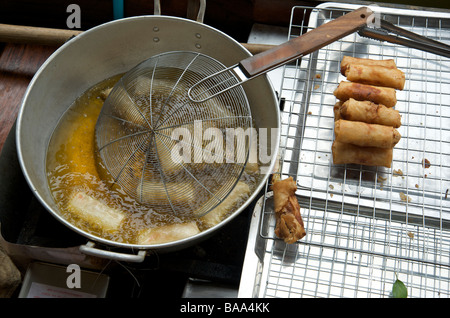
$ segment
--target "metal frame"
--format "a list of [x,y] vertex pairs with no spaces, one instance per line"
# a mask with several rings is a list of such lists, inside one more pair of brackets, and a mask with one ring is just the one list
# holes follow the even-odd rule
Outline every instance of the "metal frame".
[[[450,200],[446,194],[450,184],[450,59],[429,53],[361,37],[357,34],[352,34],[284,68],[280,96],[284,101],[284,109],[281,114],[280,174],[282,178],[291,176],[297,181],[298,195],[307,236],[296,244],[288,245],[274,235],[275,220],[269,183],[265,195],[256,207],[254,216],[250,233],[257,236],[249,240],[240,289],[239,297],[388,297],[397,277],[404,282],[411,297],[450,297]],[[398,67],[404,71],[407,79],[405,89],[397,92],[398,103],[395,107],[402,114],[401,141],[395,146],[392,168],[332,164],[331,148],[334,123],[333,107],[336,102],[333,91],[344,77],[340,74],[339,63],[344,55],[378,59],[395,58]],[[406,29],[448,44],[450,40],[450,14],[374,7],[373,9],[380,17]],[[289,39],[358,7],[340,3],[325,3],[315,8],[295,6],[292,11]],[[422,163],[422,159],[428,159],[432,165],[425,169]],[[308,24],[301,18],[310,15]]]

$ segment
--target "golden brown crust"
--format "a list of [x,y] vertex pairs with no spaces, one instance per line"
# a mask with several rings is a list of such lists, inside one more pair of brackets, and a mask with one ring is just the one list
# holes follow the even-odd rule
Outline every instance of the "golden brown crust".
[[387,126],[391,126],[397,128],[401,126],[401,117],[399,111],[387,107],[381,104],[376,104],[370,101],[358,101],[352,98],[343,103],[339,107],[339,114],[343,119],[347,120],[356,121],[360,121],[368,123],[378,124]]
[[341,81],[339,85],[334,92],[335,97],[341,101],[344,102],[351,98],[360,101],[371,101],[377,104],[381,104],[387,107],[391,107],[395,106],[397,102],[395,89],[387,87],[380,87],[376,86],[350,82],[345,81]]
[[342,118],[341,115],[340,110],[343,104],[343,102],[339,101],[337,102],[336,103],[333,108],[334,116],[334,121],[336,121]]
[[344,56],[341,62],[341,74],[344,75],[349,65],[354,64],[371,65],[375,65],[382,66],[388,68],[396,68],[396,65],[394,59],[377,60],[365,58],[359,58],[348,56]]
[[392,88],[396,89],[403,90],[405,83],[405,74],[400,70],[396,68],[389,68],[381,66],[374,65],[370,65],[350,64],[345,71],[345,75],[348,81],[359,83]]
[[360,164],[368,166],[384,166],[390,169],[393,157],[393,148],[387,148],[361,147],[350,144],[344,143],[339,142],[335,140],[333,143],[332,148],[333,164]]
[[393,156],[393,148],[400,141],[401,136],[397,129],[401,126],[401,116],[399,111],[393,109],[397,101],[396,96],[396,89],[403,90],[405,83],[405,73],[398,69],[393,59],[385,60],[375,60],[364,58],[356,58],[349,56],[344,56],[341,62],[340,73],[346,77],[347,81],[341,81],[334,92],[335,97],[339,100],[334,107],[334,116],[335,122],[334,131],[335,139],[332,146],[333,164],[359,164],[371,166],[384,166],[390,168]]
[[400,133],[394,127],[375,124],[368,124],[363,122],[338,119],[340,120],[335,121],[335,140],[340,142],[347,143],[362,147],[392,148],[398,143],[401,137]]
[[303,221],[300,212],[300,207],[295,192],[297,188],[296,184],[292,177],[286,179],[274,182],[272,187],[274,195],[274,205],[276,220],[276,224],[275,233],[279,238],[283,239],[286,243],[291,244],[304,237],[306,234]]

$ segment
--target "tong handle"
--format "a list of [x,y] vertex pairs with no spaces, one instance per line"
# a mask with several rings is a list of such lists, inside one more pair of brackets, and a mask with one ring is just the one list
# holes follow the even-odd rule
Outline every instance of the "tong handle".
[[352,33],[365,26],[372,12],[368,7],[362,7],[335,19],[285,43],[263,52],[243,60],[239,63],[239,67],[246,76],[250,78],[266,72],[272,69],[313,52],[343,37]]
[[401,28],[385,20],[380,20],[380,24],[381,28],[388,31],[388,32],[392,32],[398,35],[399,36],[404,37],[412,41],[414,41],[428,45],[442,48],[446,50],[450,50],[450,46],[446,45],[446,44],[429,38],[412,32]]
[[[405,38],[400,36],[387,34],[382,29],[382,31],[375,29],[367,28],[363,28],[357,32],[362,36],[374,39],[404,46],[447,57],[450,57],[450,46],[446,45],[446,44],[429,39],[416,34],[413,36],[409,36],[409,38]],[[403,32],[402,35],[406,35]]]

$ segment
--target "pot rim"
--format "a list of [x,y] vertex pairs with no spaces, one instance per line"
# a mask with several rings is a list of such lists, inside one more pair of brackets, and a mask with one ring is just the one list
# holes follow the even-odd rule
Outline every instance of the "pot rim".
[[[58,48],[41,66],[35,74],[29,84],[23,97],[16,121],[16,145],[19,163],[28,185],[37,199],[45,208],[48,211],[63,224],[72,230],[92,241],[109,246],[128,249],[147,250],[151,250],[170,249],[191,242],[195,242],[208,237],[215,231],[227,224],[243,211],[250,203],[254,201],[266,182],[270,174],[266,172],[264,176],[248,199],[236,210],[226,218],[214,226],[195,235],[179,240],[165,243],[144,245],[120,242],[114,241],[100,237],[79,228],[71,223],[62,216],[59,211],[56,211],[44,200],[28,175],[28,171],[21,147],[21,135],[22,119],[24,115],[24,110],[31,91],[45,68],[49,67],[53,59],[71,45],[79,41],[83,41],[84,37],[88,36],[92,33],[100,29],[107,28],[111,25],[127,23],[132,23],[137,20],[157,19],[168,20],[181,21],[193,24],[213,31],[233,42],[244,52],[249,56],[252,55],[247,49],[234,39],[223,32],[203,23],[179,17],[160,15],[156,16],[152,15],[143,15],[124,18],[119,20],[110,21],[94,27],[83,32],[68,41]],[[279,108],[275,107],[276,109],[278,124],[276,143],[273,149],[271,161],[267,171],[272,171],[275,165],[277,156],[273,154],[277,154],[279,149],[280,131],[281,122]],[[270,80],[266,75],[262,75],[270,86],[275,106],[278,102],[278,98]]]

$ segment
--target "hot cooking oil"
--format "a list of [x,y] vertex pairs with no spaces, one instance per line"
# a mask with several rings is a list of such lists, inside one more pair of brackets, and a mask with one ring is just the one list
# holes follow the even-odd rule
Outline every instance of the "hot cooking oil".
[[[173,224],[191,224],[195,222],[200,232],[212,225],[205,219],[176,215],[172,213],[158,213],[157,207],[142,205],[117,187],[111,187],[110,181],[105,176],[105,170],[96,158],[95,139],[95,125],[105,99],[105,92],[111,89],[122,75],[117,75],[91,87],[71,105],[61,119],[52,135],[47,154],[47,176],[49,187],[62,216],[72,224],[87,232],[106,239],[118,242],[135,244],[140,241],[139,234],[148,229],[162,227]],[[227,204],[228,215],[247,199],[257,182],[257,178],[244,173],[241,181],[247,183],[249,191],[234,196],[232,204]]]

